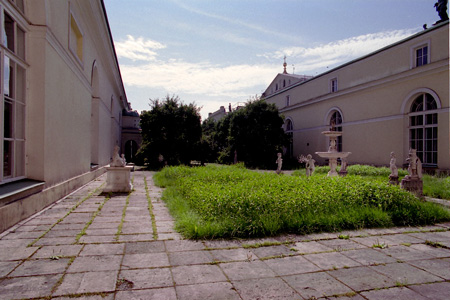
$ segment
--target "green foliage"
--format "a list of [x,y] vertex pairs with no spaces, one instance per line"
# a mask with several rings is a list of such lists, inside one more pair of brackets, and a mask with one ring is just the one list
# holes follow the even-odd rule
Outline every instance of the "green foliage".
[[435,198],[446,199],[450,199],[450,177],[439,177],[427,175],[423,175],[423,191],[424,195]]
[[166,96],[165,100],[161,101],[158,99],[150,101],[151,111],[144,111],[141,115],[141,123],[143,143],[138,153],[152,168],[157,168],[166,164],[170,165],[189,164],[192,159],[198,159],[202,133],[199,110],[194,104],[183,104],[177,96]]
[[[442,177],[427,175],[423,175],[423,193],[425,196],[443,199],[450,199],[450,177]],[[388,179],[391,172],[389,168],[385,167],[377,167],[365,165],[352,165],[347,168],[348,175],[362,176],[367,179],[381,183],[387,182]],[[326,175],[329,171],[329,166],[318,166],[315,170],[314,176],[321,176]],[[305,169],[298,169],[291,174],[294,176],[306,176]],[[408,175],[407,170],[399,169],[399,181],[405,176]],[[336,170],[339,171],[339,166]]]
[[241,168],[218,166],[195,168],[180,167],[172,168],[165,168],[155,175],[155,182],[167,186],[163,196],[171,212],[175,216],[177,229],[189,238],[244,237],[276,235],[283,232],[306,233],[325,231],[337,231],[373,227],[426,225],[450,219],[450,213],[438,206],[421,201],[411,194],[397,187],[375,181],[368,181],[359,176],[349,176],[342,178],[329,178],[325,176],[300,177],[294,176],[281,176],[271,173],[260,173]]
[[288,137],[282,128],[283,122],[283,118],[279,113],[277,107],[262,100],[254,100],[248,102],[243,108],[229,113],[216,123],[210,120],[204,121],[202,125],[203,131],[204,153],[205,161],[212,162],[218,162],[224,164],[229,164],[234,162],[236,157],[238,161],[244,162],[247,167],[270,169],[274,169],[276,166],[275,162],[277,155],[288,142]]
[[263,100],[250,101],[243,109],[236,111],[231,118],[229,131],[230,135],[229,139],[233,149],[237,151],[237,157],[239,161],[243,161],[247,167],[255,168],[274,169],[276,166],[275,161],[277,156],[277,152],[281,152],[283,147],[287,145],[288,141],[288,137],[282,128],[283,123],[283,119],[279,114],[278,110],[274,104],[269,104]]

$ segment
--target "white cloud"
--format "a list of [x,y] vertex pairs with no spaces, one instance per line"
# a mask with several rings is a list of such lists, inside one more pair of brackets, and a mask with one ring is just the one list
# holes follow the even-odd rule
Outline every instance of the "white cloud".
[[[412,34],[415,30],[398,30],[364,35],[313,47],[287,47],[272,53],[261,55],[269,59],[266,63],[254,64],[218,65],[208,62],[194,63],[172,58],[165,61],[158,59],[157,50],[165,49],[165,46],[157,42],[129,36],[127,41],[119,44],[120,53],[118,57],[140,60],[140,64],[132,63],[121,63],[121,71],[124,82],[127,86],[149,89],[155,91],[164,91],[169,94],[192,96],[201,99],[230,99],[230,101],[246,101],[249,96],[261,93],[278,73],[282,71],[281,65],[284,55],[288,56],[290,63],[297,61],[302,63],[295,66],[297,74],[315,75],[316,73],[325,71],[327,67],[334,67],[362,56],[400,40]],[[149,95],[149,97],[156,97],[159,95]]]
[[152,50],[157,50],[166,48],[166,46],[158,42],[150,40],[146,40],[141,37],[136,38],[130,35],[127,35],[127,40],[120,42],[115,42],[115,47],[118,57],[126,58],[130,59],[134,61],[152,61],[156,59],[157,53]]
[[287,47],[275,52],[262,55],[261,56],[271,59],[281,59],[286,55],[290,61],[301,61],[300,65],[296,66],[296,69],[302,72],[312,71],[324,68],[330,66],[335,66],[365,55],[405,38],[417,31],[416,29],[410,29],[406,30],[399,30],[362,35],[326,44],[313,47]]
[[252,94],[260,92],[261,86],[269,84],[278,70],[272,65],[246,65],[246,64],[226,66],[217,66],[206,62],[200,63],[191,63],[180,60],[171,60],[167,62],[155,61],[140,66],[126,65],[121,65],[121,70],[124,81],[127,85],[133,86],[153,88],[159,88],[163,87],[168,93],[183,94],[181,93],[194,94],[215,97],[247,97]]

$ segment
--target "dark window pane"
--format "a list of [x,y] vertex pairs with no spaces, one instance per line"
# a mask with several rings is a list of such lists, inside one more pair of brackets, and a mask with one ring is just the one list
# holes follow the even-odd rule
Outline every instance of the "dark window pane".
[[4,138],[12,138],[12,132],[13,128],[12,124],[13,120],[13,105],[11,102],[5,101],[4,104]]
[[4,147],[3,152],[4,150],[3,157],[3,176],[6,177],[12,176],[12,142],[10,141],[4,141]]
[[7,14],[5,12],[4,17],[4,35],[3,45],[7,47],[10,50],[14,52],[14,22],[12,18]]
[[429,94],[426,94],[426,110],[432,110],[437,109],[437,104],[433,97]]
[[411,107],[411,112],[416,112],[423,111],[423,95],[419,95],[414,101]]

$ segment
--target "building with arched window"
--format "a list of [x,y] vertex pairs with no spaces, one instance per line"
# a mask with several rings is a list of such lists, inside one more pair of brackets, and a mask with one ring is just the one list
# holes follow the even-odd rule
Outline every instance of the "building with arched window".
[[294,156],[312,154],[315,160],[321,163],[326,162],[313,153],[327,150],[328,142],[321,132],[331,127],[344,133],[338,143],[339,150],[353,153],[347,158],[350,164],[388,165],[391,151],[396,153],[399,166],[405,163],[410,147],[415,149],[425,168],[440,170],[450,170],[450,157],[449,58],[449,21],[439,24],[379,50],[314,77],[283,88],[279,86],[280,75],[271,83],[263,95],[267,102],[276,104],[280,111],[286,117],[285,129],[292,137],[292,149],[285,154]]
[[0,232],[17,222],[29,216],[92,180],[104,172],[111,159],[115,145],[121,145],[122,123],[122,111],[130,109],[123,84],[103,0],[59,0],[55,1],[39,0],[0,0],[0,21],[2,28],[0,32],[0,67],[2,71],[0,81],[1,104],[0,109],[0,186]]

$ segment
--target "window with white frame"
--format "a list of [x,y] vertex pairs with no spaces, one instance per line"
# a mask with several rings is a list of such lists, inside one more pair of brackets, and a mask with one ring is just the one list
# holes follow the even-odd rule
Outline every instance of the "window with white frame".
[[330,92],[333,93],[338,91],[338,83],[337,78],[334,78],[330,80]]
[[[1,154],[0,159],[3,166],[0,171],[0,182],[23,178],[25,175],[25,80],[26,73],[25,54],[25,32],[10,15],[7,11],[1,10],[2,23],[0,57],[0,61],[3,72],[0,78],[1,82],[0,86],[2,95],[2,104],[0,107],[1,132],[2,142],[0,146]],[[21,1],[16,1],[19,5]]]
[[424,65],[428,64],[429,54],[429,52],[428,45],[425,45],[415,49],[415,67],[423,66]]
[[418,96],[411,105],[411,109],[409,115],[409,145],[411,149],[416,149],[418,158],[421,160],[424,165],[433,166],[437,166],[438,147],[438,140],[437,136],[438,132],[438,123],[437,104],[433,96],[427,93],[425,93]]

